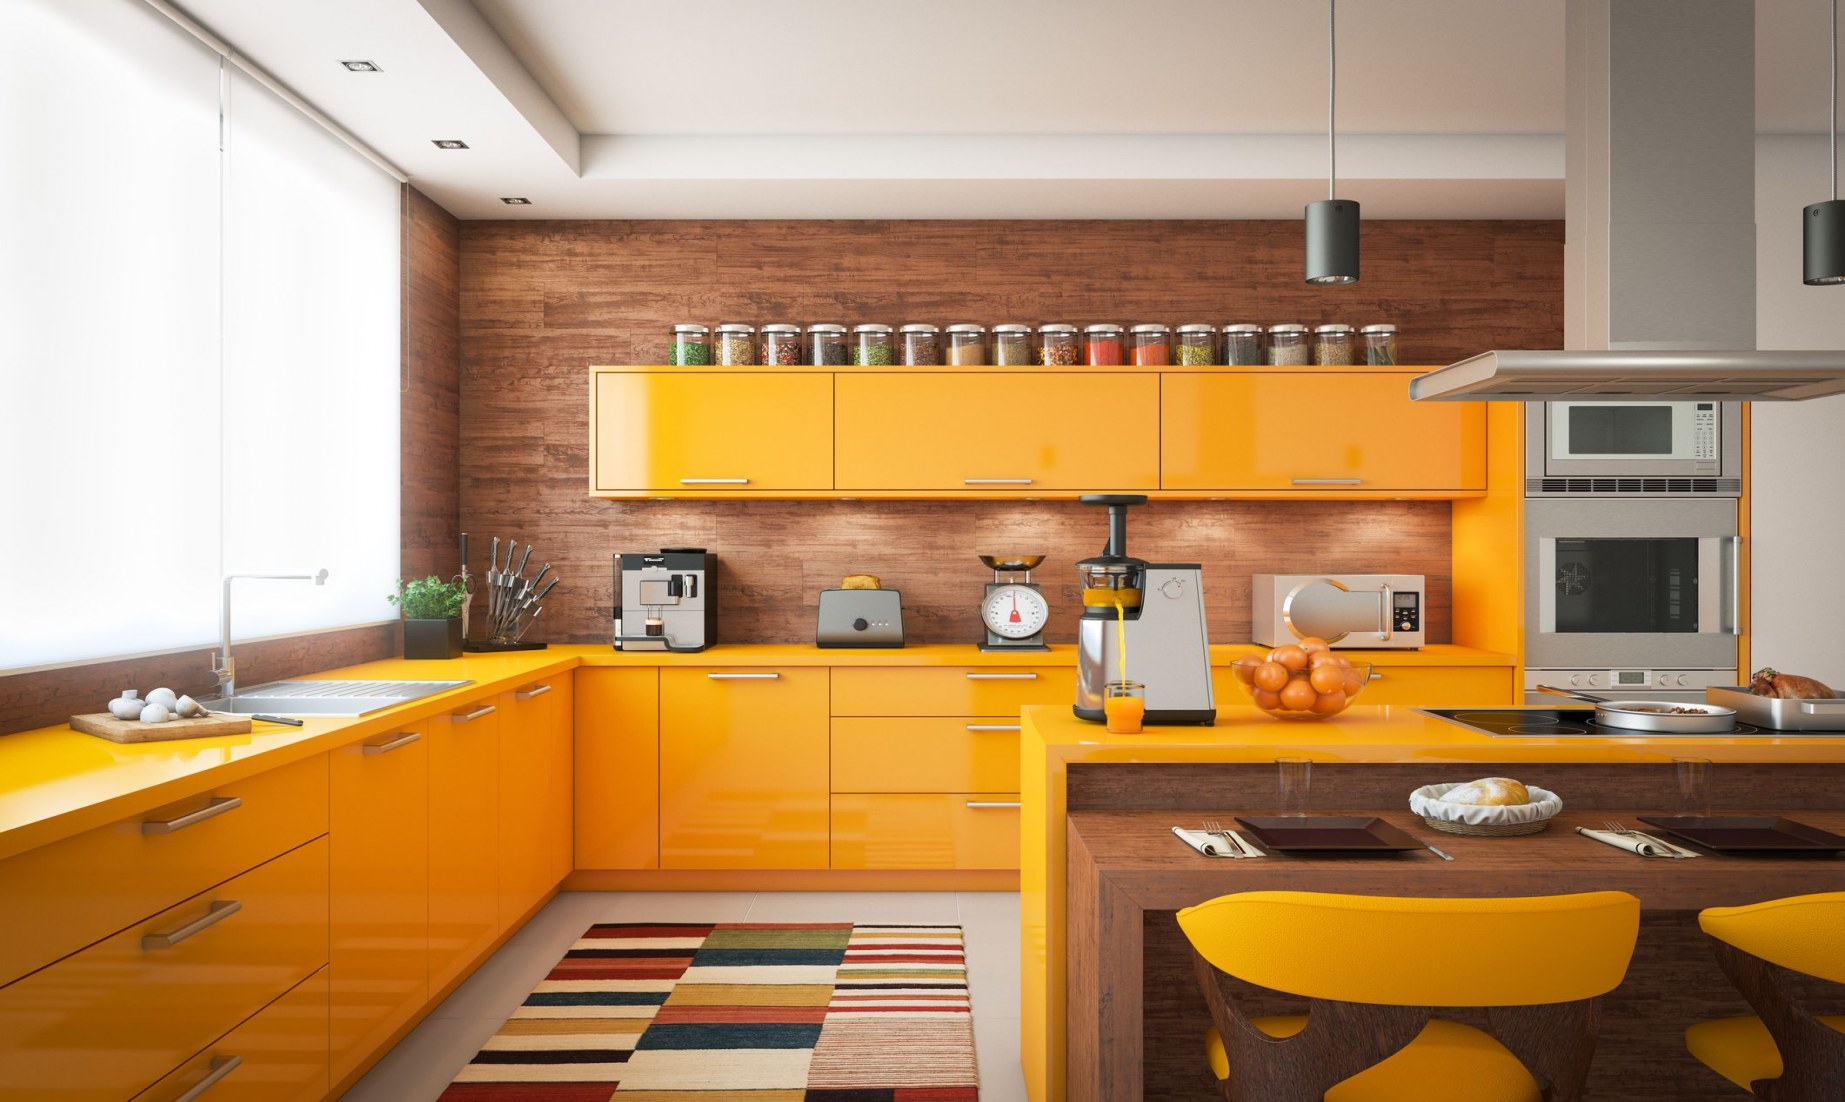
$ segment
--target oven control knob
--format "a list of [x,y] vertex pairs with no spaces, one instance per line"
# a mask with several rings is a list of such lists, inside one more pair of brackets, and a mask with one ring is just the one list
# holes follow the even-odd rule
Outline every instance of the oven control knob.
[[1570,676],[1570,683],[1574,686],[1580,686],[1582,682],[1582,675],[1578,674],[1574,674]]
[[1677,675],[1676,684],[1679,686],[1683,687],[1688,685],[1688,675],[1684,674]]

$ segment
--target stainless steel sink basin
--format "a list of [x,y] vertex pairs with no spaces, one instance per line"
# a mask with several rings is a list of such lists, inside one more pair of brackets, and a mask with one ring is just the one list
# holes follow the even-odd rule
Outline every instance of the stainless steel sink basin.
[[469,680],[434,681],[346,680],[293,680],[267,683],[238,692],[234,697],[203,700],[201,704],[210,711],[234,714],[260,714],[336,716],[359,716],[473,683]]

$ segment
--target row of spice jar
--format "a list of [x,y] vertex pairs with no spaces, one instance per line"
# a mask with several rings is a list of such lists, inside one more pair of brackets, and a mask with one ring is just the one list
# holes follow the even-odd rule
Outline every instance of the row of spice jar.
[[1172,327],[1161,324],[1078,326],[1058,323],[1037,326],[957,324],[943,327],[927,324],[845,326],[836,324],[766,324],[679,325],[675,325],[667,363],[675,365],[892,366],[1065,366],[1346,365],[1388,366],[1397,364],[1396,326],[1389,324],[1366,325],[1361,330],[1342,324],[1225,325],[1191,324]]

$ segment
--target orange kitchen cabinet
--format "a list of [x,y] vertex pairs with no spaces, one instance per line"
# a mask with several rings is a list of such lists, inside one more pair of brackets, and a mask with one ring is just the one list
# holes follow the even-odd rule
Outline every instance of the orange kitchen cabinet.
[[550,771],[547,776],[547,801],[543,811],[544,833],[542,852],[548,864],[547,878],[554,888],[574,869],[574,706],[575,672],[567,671],[546,679],[553,686]]
[[837,377],[834,437],[836,487],[842,491],[949,491],[970,496],[1031,495],[1043,491],[1158,489],[1160,456],[1159,383],[1156,374],[999,373],[985,371],[976,374],[930,373],[841,374]]
[[557,683],[555,678],[530,683],[498,697],[500,715],[498,876],[499,884],[499,921],[503,930],[517,923],[559,883],[561,855],[552,851],[568,843],[552,826],[560,808],[567,816],[571,798],[568,743],[560,744],[555,713]]
[[328,970],[323,968],[136,1097],[133,1102],[173,1102],[209,1082],[199,1102],[319,1102],[328,1091]]
[[655,667],[584,667],[575,672],[574,804],[575,866],[584,869],[648,869],[660,867],[660,784],[659,669]]
[[329,839],[321,836],[0,989],[0,1102],[119,1102],[133,1097],[328,964]]
[[[1503,706],[1517,703],[1512,666],[1463,666],[1383,665],[1374,663],[1369,684],[1357,702],[1369,705],[1387,704],[1414,707],[1461,707],[1477,705]],[[1237,683],[1231,666],[1212,668],[1215,697],[1219,706],[1251,704],[1249,689]]]
[[1019,864],[1019,797],[1017,793],[882,793],[874,794],[835,794],[831,804],[831,865],[838,869],[1017,869]]
[[694,371],[648,372],[597,369],[592,372],[591,492],[615,494],[828,490],[833,486],[833,376],[827,373]]
[[831,722],[831,786],[835,792],[864,793],[928,793],[1017,790],[1019,782],[1019,716],[1015,713],[1009,716],[963,717],[834,717]]
[[499,836],[499,717],[495,699],[490,697],[423,721],[429,772],[428,989],[433,996],[472,965],[500,935],[498,863],[484,858],[497,852]]
[[671,666],[660,670],[661,868],[734,869],[812,869],[828,867],[828,669],[811,667],[730,669]]
[[1041,667],[984,666],[978,667],[842,667],[832,671],[831,710],[834,716],[1016,716],[1022,707],[1034,704],[1066,704],[1074,700],[1076,676],[1073,665]]
[[363,1063],[396,1029],[424,1006],[428,993],[428,729],[415,725],[342,747],[330,753],[330,863],[328,912],[331,942],[330,1003],[330,1077],[336,1082]]
[[1475,402],[1411,402],[1407,386],[1415,372],[1275,371],[1161,375],[1160,486],[1164,490],[1280,491],[1329,494],[1380,491],[1465,494],[1485,490],[1485,406]]

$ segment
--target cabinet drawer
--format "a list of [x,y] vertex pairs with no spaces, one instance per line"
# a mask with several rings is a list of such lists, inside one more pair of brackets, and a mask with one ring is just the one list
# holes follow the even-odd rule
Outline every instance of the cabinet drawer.
[[1512,669],[1507,667],[1374,666],[1372,683],[1359,699],[1359,703],[1441,707],[1515,704]]
[[0,990],[0,1100],[7,1102],[119,1102],[144,1089],[328,963],[328,846],[321,837]]
[[681,373],[597,372],[593,377],[592,492],[641,492],[700,493],[831,489],[833,482],[833,376],[825,373],[755,373],[702,370]]
[[936,794],[835,794],[832,799],[831,826],[831,867],[839,869],[1017,869],[1019,862],[1019,796],[1015,793],[940,793]]
[[1019,720],[1016,713],[1010,716],[972,717],[880,717],[834,718],[831,731],[832,787],[835,792],[876,793],[939,793],[949,791],[1009,791],[1017,788],[1019,772],[1018,743]]
[[327,761],[323,754],[189,797],[136,818],[101,827],[0,862],[0,899],[32,901],[8,915],[6,937],[0,940],[0,985],[9,982],[326,832],[328,801]]
[[832,673],[832,715],[839,716],[1016,716],[1023,705],[1071,703],[1075,695],[1075,671],[1073,667],[993,667],[891,668],[837,668]]
[[323,968],[135,1098],[134,1102],[173,1102],[210,1079],[212,1084],[198,1097],[200,1102],[320,1102],[328,1088],[328,970]]

